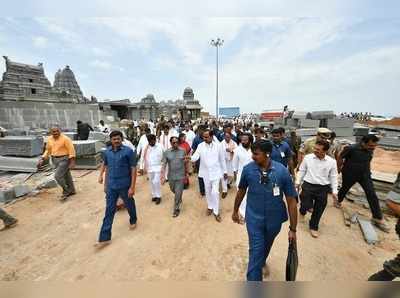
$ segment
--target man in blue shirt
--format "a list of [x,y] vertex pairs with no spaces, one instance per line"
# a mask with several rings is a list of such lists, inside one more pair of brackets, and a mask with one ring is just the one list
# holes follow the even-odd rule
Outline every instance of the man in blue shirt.
[[103,247],[111,242],[111,233],[118,197],[122,198],[129,214],[130,218],[130,229],[135,229],[137,220],[135,201],[133,197],[135,193],[136,179],[136,153],[126,146],[122,145],[123,137],[122,133],[119,131],[113,131],[110,135],[111,144],[104,153],[103,159],[103,163],[98,183],[103,184],[103,173],[105,173],[106,181],[106,206],[105,215],[101,229],[98,243],[95,245],[100,248]]
[[[192,146],[192,152],[195,152],[197,149],[198,145],[205,141],[203,140],[202,136],[203,132],[207,129],[207,127],[203,125],[200,125],[197,130],[197,134],[193,141]],[[204,178],[198,177],[199,190],[202,197],[203,196],[204,198],[205,194],[205,187],[203,179]],[[200,164],[200,160],[199,160],[193,165],[196,167],[196,171],[198,172]]]
[[272,145],[271,159],[275,161],[280,163],[289,169],[290,173],[294,176],[294,171],[292,155],[292,151],[289,144],[285,141],[283,140],[284,136],[282,130],[279,128],[277,128],[272,131]]
[[239,212],[239,207],[247,191],[246,223],[249,239],[249,261],[247,275],[247,281],[262,281],[262,269],[266,261],[275,238],[280,232],[282,223],[288,220],[287,209],[282,197],[285,193],[290,218],[289,241],[296,241],[297,213],[297,194],[290,175],[287,169],[281,164],[270,159],[272,148],[271,142],[264,140],[255,142],[252,147],[253,161],[244,167],[238,188],[232,218],[234,222],[240,223]]

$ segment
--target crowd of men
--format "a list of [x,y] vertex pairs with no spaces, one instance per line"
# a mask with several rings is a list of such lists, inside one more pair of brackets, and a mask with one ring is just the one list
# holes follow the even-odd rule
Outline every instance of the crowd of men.
[[[152,121],[138,123],[130,122],[124,129],[112,130],[102,122],[97,129],[109,133],[110,140],[103,155],[103,161],[98,180],[104,187],[106,198],[105,214],[96,246],[100,248],[110,244],[113,220],[117,210],[125,207],[129,215],[130,230],[137,227],[137,214],[135,199],[137,174],[146,175],[151,191],[148,198],[158,206],[162,203],[162,185],[168,181],[170,191],[174,194],[172,217],[180,217],[185,189],[189,188],[189,174],[197,173],[199,194],[205,198],[205,215],[214,217],[217,223],[222,221],[220,198],[225,199],[230,190],[236,193],[232,218],[233,222],[246,225],[249,238],[249,261],[247,275],[248,281],[262,281],[263,271],[275,238],[280,232],[284,221],[290,220],[288,235],[289,241],[296,242],[298,208],[301,222],[305,222],[307,215],[311,214],[308,224],[312,238],[319,238],[319,224],[328,202],[328,194],[332,195],[334,206],[341,209],[346,194],[355,183],[359,183],[365,192],[372,214],[372,223],[384,232],[389,232],[390,228],[384,220],[371,178],[370,163],[379,140],[376,135],[367,135],[357,144],[343,146],[336,140],[334,132],[326,128],[319,128],[316,136],[302,141],[294,129],[287,133],[284,128],[261,127],[250,118],[225,121],[177,122],[161,119],[156,123]],[[75,151],[70,139],[63,135],[58,127],[53,127],[40,165],[49,157],[56,168],[56,180],[63,190],[62,201],[76,193],[69,169],[74,167]],[[399,179],[389,201],[392,209],[397,210],[400,200]],[[383,274],[385,278],[399,274],[400,256],[391,262],[390,271]],[[78,135],[84,139],[92,128],[78,121]],[[14,226],[16,221],[1,211],[0,215],[7,226]],[[338,179],[340,173],[342,177],[341,188]]]

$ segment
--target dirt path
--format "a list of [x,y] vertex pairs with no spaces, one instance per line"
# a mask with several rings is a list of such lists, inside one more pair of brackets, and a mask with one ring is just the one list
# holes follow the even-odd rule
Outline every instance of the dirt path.
[[[172,196],[167,187],[163,187],[163,203],[158,206],[154,205],[148,195],[150,187],[143,177],[139,177],[136,199],[139,220],[137,230],[131,232],[128,228],[128,217],[125,210],[116,214],[113,230],[113,244],[101,251],[97,251],[92,247],[97,239],[104,211],[104,195],[101,187],[97,183],[97,171],[76,180],[78,194],[65,203],[60,203],[57,199],[60,189],[54,189],[4,208],[20,220],[19,226],[14,229],[0,232],[0,280],[23,280],[27,281],[50,280],[62,280],[67,281],[103,279],[121,281],[148,280],[187,280],[232,281],[245,279],[248,253],[247,234],[244,226],[233,224],[229,218],[233,207],[234,191],[222,203],[223,223],[218,223],[212,218],[205,215],[205,201],[199,197],[194,178],[190,189],[184,193],[184,210],[177,219],[171,217]],[[378,234],[384,239],[378,246],[369,246],[363,241],[361,233],[357,225],[349,229],[343,224],[342,212],[332,207],[330,202],[321,224],[321,237],[317,240],[311,238],[304,223],[299,224],[298,232],[299,262],[298,280],[365,280],[368,276],[381,268],[384,260],[391,258],[399,251],[400,242],[394,232],[390,234]],[[284,269],[287,250],[287,226],[285,225],[272,250],[269,261],[271,272],[269,280],[284,280]],[[390,219],[390,224],[394,226],[394,219]],[[361,210],[368,215],[368,210]]]

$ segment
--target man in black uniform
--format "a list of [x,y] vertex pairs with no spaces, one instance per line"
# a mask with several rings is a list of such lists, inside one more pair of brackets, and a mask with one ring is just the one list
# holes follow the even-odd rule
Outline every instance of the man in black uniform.
[[338,164],[338,171],[342,173],[342,186],[338,194],[338,201],[335,201],[335,206],[339,209],[347,193],[354,184],[358,182],[364,190],[372,213],[372,222],[376,227],[385,232],[389,232],[389,228],[384,221],[378,198],[375,191],[371,176],[370,163],[373,157],[373,152],[377,145],[379,138],[375,135],[371,134],[363,137],[360,143],[345,147],[340,154]]
[[80,140],[88,140],[90,132],[91,131],[93,131],[93,128],[87,123],[83,123],[82,121],[78,120],[77,123],[77,139]]

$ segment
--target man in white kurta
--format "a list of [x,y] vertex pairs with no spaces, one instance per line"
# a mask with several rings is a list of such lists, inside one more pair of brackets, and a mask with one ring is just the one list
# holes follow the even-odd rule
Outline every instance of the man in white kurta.
[[186,141],[190,146],[191,147],[192,147],[193,141],[196,136],[196,135],[192,129],[191,128],[189,124],[185,124],[185,130],[183,132],[186,136]]
[[147,135],[148,144],[144,150],[143,154],[144,164],[144,168],[148,175],[150,181],[152,197],[152,201],[156,203],[157,205],[161,203],[161,174],[163,154],[164,150],[160,144],[156,142],[156,136],[151,134]]
[[232,181],[234,176],[233,161],[234,151],[237,147],[237,144],[232,139],[231,133],[225,131],[224,136],[224,140],[222,140],[221,145],[224,152],[225,158],[228,177],[228,179],[224,179],[224,178],[221,179],[222,189],[222,198],[224,198],[227,196],[228,188],[228,184],[230,185],[231,181]]
[[221,222],[221,217],[219,213],[219,182],[222,177],[227,178],[227,172],[226,168],[225,155],[221,146],[220,143],[214,142],[213,139],[212,132],[208,130],[202,133],[204,142],[199,144],[191,159],[192,163],[200,159],[199,176],[204,179],[206,197],[208,206],[207,215],[213,214],[218,222]]
[[[251,134],[246,133],[241,136],[241,144],[234,150],[234,154],[232,163],[236,178],[236,186],[238,187],[242,172],[244,167],[252,161],[253,161],[252,156],[251,146],[253,142],[253,138]],[[246,205],[246,201],[247,196],[245,196],[240,206],[239,210],[241,217],[245,218]]]
[[[164,151],[166,151],[171,148],[171,144],[170,141],[171,137],[178,137],[179,135],[174,128],[171,128],[171,126],[168,122],[164,127],[159,138],[159,142],[161,145]],[[165,179],[168,180],[168,165],[165,172]]]

